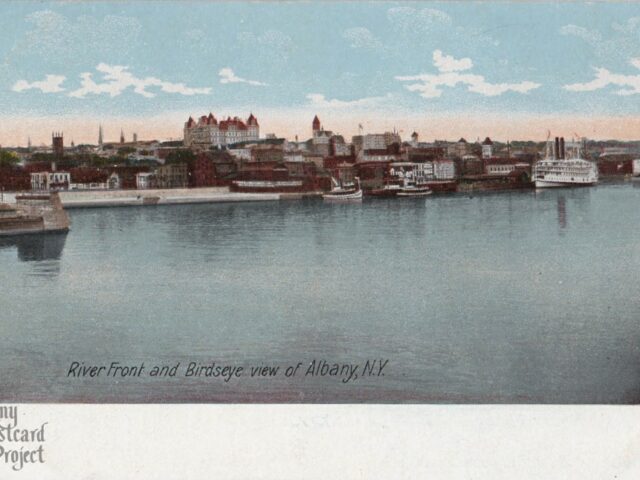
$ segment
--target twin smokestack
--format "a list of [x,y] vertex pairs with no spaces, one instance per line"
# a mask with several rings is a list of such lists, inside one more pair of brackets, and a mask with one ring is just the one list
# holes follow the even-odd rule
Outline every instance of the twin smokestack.
[[564,137],[555,137],[555,151],[554,151],[556,160],[557,159],[565,159],[565,144]]

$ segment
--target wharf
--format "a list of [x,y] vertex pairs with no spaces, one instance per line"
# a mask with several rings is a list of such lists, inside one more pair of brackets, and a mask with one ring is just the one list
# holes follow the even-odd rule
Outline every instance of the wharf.
[[172,189],[125,190],[61,191],[60,196],[62,203],[66,209],[79,208],[141,206],[180,204],[217,203],[263,201],[276,201],[281,199],[281,195],[274,193],[259,194],[230,192],[227,187],[209,187],[211,188]]

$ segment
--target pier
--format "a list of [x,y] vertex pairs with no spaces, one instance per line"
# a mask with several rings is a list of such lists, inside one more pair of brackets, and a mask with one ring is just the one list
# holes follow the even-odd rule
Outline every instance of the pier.
[[137,190],[64,191],[60,193],[60,198],[64,207],[68,209],[76,208],[109,207],[144,206],[178,204],[217,203],[263,201],[279,201],[283,195],[276,193],[241,193],[231,192],[225,187],[209,187],[207,188],[161,189]]

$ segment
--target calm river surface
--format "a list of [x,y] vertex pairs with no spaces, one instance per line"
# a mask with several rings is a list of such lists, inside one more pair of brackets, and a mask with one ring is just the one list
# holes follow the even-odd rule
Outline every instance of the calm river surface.
[[[72,230],[67,236],[53,235],[0,240],[0,402],[268,402],[639,403],[640,391],[640,181],[586,188],[413,199],[365,200],[362,204],[329,205],[320,200],[71,210]],[[344,383],[341,377],[303,375],[312,360],[363,365],[367,360],[388,359],[383,376],[365,376]],[[67,377],[73,361],[94,365],[146,365],[141,377]],[[188,363],[244,366],[246,373],[227,382],[218,377],[184,377]],[[248,368],[261,365],[282,367],[274,378],[251,378]],[[180,362],[176,377],[151,378],[148,373],[154,365],[173,366]],[[289,379],[282,372],[300,362],[304,365]]]

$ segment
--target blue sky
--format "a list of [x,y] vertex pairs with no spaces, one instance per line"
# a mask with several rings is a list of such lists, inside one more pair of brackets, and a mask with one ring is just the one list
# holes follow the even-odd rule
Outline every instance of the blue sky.
[[[116,119],[121,122],[148,116],[173,118],[189,113],[245,114],[258,111],[262,125],[272,116],[281,120],[273,126],[292,133],[283,122],[297,123],[319,111],[325,118],[382,115],[396,119],[451,115],[519,116],[558,115],[581,117],[636,116],[640,105],[640,59],[640,29],[640,4],[629,3],[563,4],[479,3],[209,3],[205,2],[77,3],[4,3],[0,7],[0,100],[3,119],[40,119],[55,128],[55,118]],[[0,128],[0,142],[10,142],[10,135]],[[25,134],[13,127],[11,135]]]

